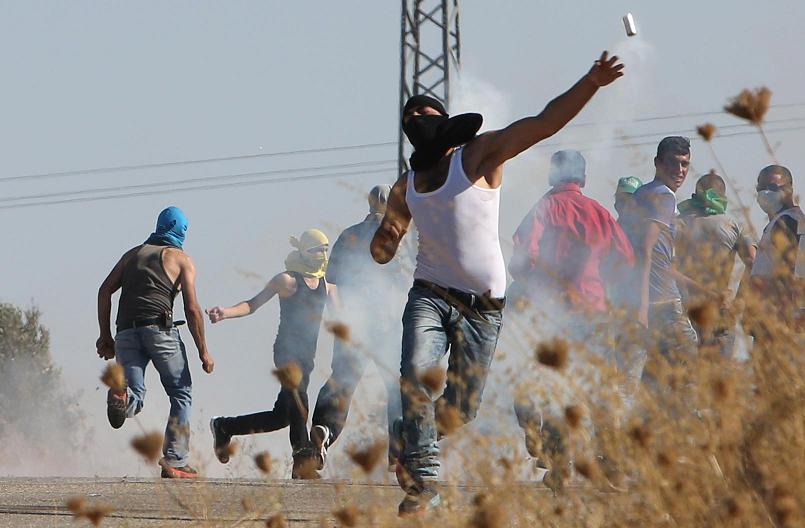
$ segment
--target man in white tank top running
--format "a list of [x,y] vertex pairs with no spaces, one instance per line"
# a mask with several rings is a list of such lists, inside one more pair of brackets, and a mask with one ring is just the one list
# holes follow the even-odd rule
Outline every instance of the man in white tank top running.
[[[598,90],[623,75],[623,66],[604,52],[587,74],[563,94],[551,101],[539,115],[518,120],[505,128],[475,136],[483,121],[479,114],[464,114],[450,118],[440,101],[424,96],[413,96],[406,104],[402,115],[403,129],[415,150],[410,160],[412,171],[400,177],[392,189],[385,216],[371,243],[372,257],[381,264],[392,259],[413,218],[419,231],[419,247],[413,283],[403,317],[401,372],[403,418],[395,428],[404,449],[398,463],[398,479],[407,495],[398,508],[401,515],[423,512],[439,504],[440,498],[435,486],[439,467],[437,437],[475,418],[500,331],[506,283],[506,272],[498,235],[498,216],[503,163],[559,131],[579,112]],[[436,387],[421,380],[422,373],[437,367],[449,348],[450,352],[446,386],[441,397],[434,403]]]

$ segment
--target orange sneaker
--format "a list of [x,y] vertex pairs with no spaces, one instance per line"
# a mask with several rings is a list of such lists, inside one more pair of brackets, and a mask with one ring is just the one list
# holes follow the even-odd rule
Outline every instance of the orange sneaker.
[[198,478],[199,474],[196,469],[188,465],[180,467],[175,467],[168,465],[164,458],[158,462],[162,469],[161,474],[162,478],[180,479],[193,478]]

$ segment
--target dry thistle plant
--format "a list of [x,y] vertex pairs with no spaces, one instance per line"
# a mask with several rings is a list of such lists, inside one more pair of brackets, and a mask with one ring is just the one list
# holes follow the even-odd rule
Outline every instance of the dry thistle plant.
[[767,87],[761,87],[753,90],[743,89],[738,95],[732,98],[724,108],[725,111],[735,116],[749,121],[753,124],[757,126],[761,125],[768,110],[770,105],[772,93]]
[[579,426],[583,417],[583,411],[581,407],[577,405],[571,405],[564,408],[566,409],[564,411],[566,421],[570,427],[574,429]]
[[284,388],[291,390],[296,390],[300,385],[303,375],[301,368],[297,363],[291,362],[276,369],[272,372]]
[[432,392],[435,393],[439,391],[444,385],[446,374],[445,370],[439,366],[435,366],[427,369],[419,375],[420,382]]
[[330,321],[325,324],[326,330],[333,334],[336,338],[342,341],[346,342],[350,342],[350,330],[349,326],[342,322],[334,321]]
[[777,162],[775,153],[765,133],[763,126],[764,119],[771,103],[772,92],[766,86],[755,89],[754,91],[746,89],[742,90],[739,94],[730,100],[724,109],[727,113],[748,121],[757,127],[767,151],[776,164]]
[[477,493],[473,500],[473,504],[475,508],[474,514],[469,523],[469,528],[503,528],[509,525],[506,512],[500,503],[500,497],[493,497],[487,493]]
[[266,520],[266,528],[288,528],[288,523],[285,517],[282,513],[278,513],[273,515]]
[[362,514],[362,513],[358,508],[353,505],[348,505],[333,512],[333,515],[340,525],[346,527],[356,527]]
[[569,346],[567,341],[559,338],[555,338],[537,345],[536,354],[538,362],[546,366],[559,370],[564,369],[568,362]]
[[709,142],[713,138],[717,131],[717,127],[711,123],[705,123],[705,124],[697,126],[696,130],[698,134],[704,141]]
[[68,499],[65,504],[68,510],[73,514],[76,519],[81,518],[87,518],[93,526],[99,526],[103,519],[111,513],[113,509],[106,505],[98,505],[88,506],[85,498],[80,496]]
[[82,515],[88,519],[93,526],[99,526],[105,517],[106,517],[113,511],[114,511],[111,507],[103,505],[97,505],[90,508],[85,509]]
[[348,451],[349,457],[356,465],[360,466],[364,473],[369,474],[386,455],[386,445],[384,440],[378,439],[366,448],[362,449],[353,446]]
[[688,315],[691,321],[697,325],[707,328],[712,327],[719,315],[719,308],[715,302],[708,300],[688,309]]
[[76,516],[78,516],[83,513],[86,503],[86,498],[79,496],[68,498],[68,500],[65,503],[66,508],[72,513]]
[[438,430],[446,435],[450,434],[461,428],[464,423],[461,417],[459,410],[455,407],[448,404],[443,404],[437,404],[435,410],[435,417]]
[[255,464],[258,468],[258,469],[264,473],[270,473],[272,466],[272,458],[269,452],[263,451],[254,456],[254,460]]
[[123,367],[116,363],[109,363],[105,369],[100,379],[104,384],[113,390],[119,391],[126,389],[126,382]]
[[139,454],[149,461],[154,462],[160,457],[164,439],[163,435],[159,432],[154,431],[154,432],[147,433],[134,437],[131,441],[131,447]]

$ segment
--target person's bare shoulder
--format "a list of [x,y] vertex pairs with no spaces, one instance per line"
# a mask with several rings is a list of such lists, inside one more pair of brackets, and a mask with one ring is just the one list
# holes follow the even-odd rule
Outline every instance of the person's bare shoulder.
[[295,278],[287,271],[284,271],[274,276],[269,282],[269,286],[275,290],[280,297],[286,298],[295,294],[297,285]]

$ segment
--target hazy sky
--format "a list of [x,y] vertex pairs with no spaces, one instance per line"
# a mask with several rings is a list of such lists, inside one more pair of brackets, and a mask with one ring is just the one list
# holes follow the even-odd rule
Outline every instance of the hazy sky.
[[[65,171],[390,142],[397,140],[400,2],[208,2],[0,1],[0,61],[4,66],[0,128],[0,241],[0,301],[40,308],[52,335],[52,354],[88,417],[99,444],[107,445],[136,433],[136,426],[112,433],[105,422],[104,395],[97,378],[104,364],[95,356],[97,287],[122,253],[147,237],[161,208],[173,204],[182,207],[191,219],[186,248],[198,264],[198,293],[203,305],[230,304],[252,296],[267,278],[281,270],[290,235],[318,225],[330,236],[365,216],[365,189],[395,177],[396,148],[392,143],[357,149],[113,172],[99,172],[8,180],[13,177]],[[740,185],[758,223],[762,218],[750,190],[759,168],[771,162],[753,128],[719,111],[727,99],[743,89],[766,85],[774,92],[767,128],[780,162],[790,167],[800,192],[805,161],[805,112],[804,3],[800,1],[669,2],[493,1],[461,2],[462,67],[452,111],[483,111],[488,129],[541,110],[548,101],[581,77],[604,48],[616,49],[626,60],[626,77],[600,92],[573,124],[596,123],[592,126],[572,126],[510,164],[503,184],[501,234],[506,246],[519,220],[546,189],[547,158],[559,143],[580,149],[588,159],[588,193],[610,207],[614,180],[627,173],[651,180],[655,143],[669,132],[695,136],[694,127],[708,120],[723,128],[714,145],[728,173]],[[272,406],[278,385],[269,373],[278,309],[274,301],[252,317],[208,328],[208,343],[217,363],[213,376],[203,375],[188,333],[184,331],[194,377],[194,445],[209,460],[208,416],[260,410]],[[343,173],[343,177],[159,194],[128,198],[16,207],[36,200],[14,201],[12,197],[142,185],[137,192],[159,189],[148,185],[206,177],[219,184],[247,181],[235,174],[278,170],[262,179]],[[162,428],[168,404],[153,370],[148,373],[149,396],[141,420],[146,428]],[[311,400],[329,369],[330,341],[322,339]],[[695,142],[692,159],[695,171],[707,171],[715,164],[704,142]],[[640,35],[626,40],[620,18],[630,9],[635,15]],[[287,449],[287,432],[257,438],[256,445]],[[131,472],[149,473],[126,453]],[[691,177],[678,195],[687,198],[694,182]],[[115,194],[107,192],[56,197],[79,198]],[[84,472],[107,471],[90,461]],[[325,167],[286,173],[288,168]]]

